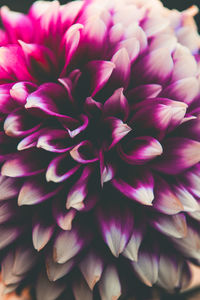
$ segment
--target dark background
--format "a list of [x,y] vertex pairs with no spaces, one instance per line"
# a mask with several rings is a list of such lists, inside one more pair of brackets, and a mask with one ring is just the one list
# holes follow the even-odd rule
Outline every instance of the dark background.
[[[27,12],[27,11],[30,6],[34,1],[35,0],[0,0],[0,7],[4,5],[6,5],[10,7],[11,9],[20,11]],[[175,8],[179,10],[183,10],[189,7],[194,4],[200,7],[200,0],[162,0],[163,4],[167,7],[170,8]],[[200,29],[200,13],[196,18],[197,22],[199,26],[199,31]],[[67,0],[60,0],[60,3],[67,3]],[[148,0],[150,1],[152,0]]]

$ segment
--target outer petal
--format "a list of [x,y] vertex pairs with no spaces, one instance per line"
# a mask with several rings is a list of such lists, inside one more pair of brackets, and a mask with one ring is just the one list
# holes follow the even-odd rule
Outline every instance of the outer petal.
[[116,267],[113,265],[108,265],[104,272],[101,280],[99,284],[99,289],[102,300],[112,300],[116,299],[116,300],[120,297],[122,292],[121,289],[120,279],[119,278]]
[[87,283],[92,291],[96,283],[100,280],[103,270],[103,265],[104,265],[101,257],[98,255],[92,250],[83,258],[83,259],[80,264],[80,269]]

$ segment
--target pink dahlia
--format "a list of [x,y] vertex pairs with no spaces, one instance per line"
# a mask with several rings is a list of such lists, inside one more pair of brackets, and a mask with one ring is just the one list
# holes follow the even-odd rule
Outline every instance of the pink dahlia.
[[182,13],[165,9],[158,0],[87,0],[73,2],[60,6],[59,2],[36,1],[26,15],[11,11],[6,7],[1,7],[1,19],[4,29],[0,31],[0,156],[1,166],[0,189],[0,260],[5,293],[32,283],[37,300],[73,299],[77,300],[90,299],[114,300],[123,295],[132,295],[139,284],[138,278],[148,286],[158,285],[170,292],[185,289],[190,280],[188,261],[200,264],[200,131],[199,51],[200,40],[193,18],[198,8],[193,7]]

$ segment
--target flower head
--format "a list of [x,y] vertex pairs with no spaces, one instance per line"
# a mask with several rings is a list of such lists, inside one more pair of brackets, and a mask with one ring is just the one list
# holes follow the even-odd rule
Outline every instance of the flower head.
[[77,300],[97,298],[105,300],[118,299],[120,295],[131,294],[138,278],[148,286],[157,285],[169,291],[184,289],[190,279],[188,260],[200,264],[200,236],[199,232],[200,212],[200,128],[199,53],[200,39],[193,18],[197,7],[181,12],[165,9],[158,0],[86,0],[73,2],[60,6],[58,2],[36,1],[26,15],[11,11],[6,7],[1,7],[1,20],[4,28],[0,32],[0,158],[1,166],[0,189],[0,240],[2,279],[7,291],[11,291],[28,282],[34,283],[37,300],[54,300],[66,293]]

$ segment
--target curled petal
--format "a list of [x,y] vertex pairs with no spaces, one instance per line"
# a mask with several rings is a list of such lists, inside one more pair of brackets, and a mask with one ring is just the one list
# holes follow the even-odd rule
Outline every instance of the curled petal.
[[135,165],[139,164],[143,164],[149,161],[162,154],[163,150],[161,144],[155,139],[151,137],[146,136],[142,137],[134,138],[131,141],[127,140],[123,143],[118,146],[119,153],[121,158],[126,162],[130,164],[135,164]]
[[2,201],[4,202],[0,202],[0,224],[7,223],[7,221],[8,221],[16,215],[16,211],[15,206],[13,203],[14,202],[8,201]]
[[[46,160],[43,159],[43,153],[38,153],[37,151],[33,150],[30,151],[28,150],[25,151],[16,153],[16,154],[5,162],[2,167],[1,172],[3,176],[14,177],[29,177],[29,176],[38,174],[43,172],[45,168]],[[34,160],[32,160],[33,154],[34,156]]]
[[131,127],[130,127],[125,123],[121,120],[117,118],[113,117],[109,117],[104,120],[105,131],[105,135],[104,139],[108,141],[104,145],[106,149],[110,149],[113,147],[129,133],[132,129]]
[[85,27],[81,24],[73,24],[73,25],[69,27],[69,28],[66,32],[63,38],[63,44],[65,47],[65,56],[66,56],[65,60],[65,64],[63,69],[61,73],[61,76],[65,73],[68,66],[70,62],[78,47],[80,40],[80,31]]
[[93,147],[92,143],[89,141],[82,141],[82,142],[73,148],[70,152],[71,157],[76,161],[79,163],[85,164],[94,162],[98,160],[99,159],[95,150]]
[[18,82],[14,84],[10,90],[10,94],[13,99],[20,105],[24,106],[26,104],[26,100],[29,94],[36,90],[36,86],[37,87],[35,84],[28,82]]
[[79,83],[80,87],[84,88],[83,93],[84,95],[94,97],[103,87],[108,81],[115,67],[114,63],[109,61],[104,61],[98,60],[100,61],[92,61],[88,63],[85,70],[80,78]]
[[92,169],[89,167],[85,167],[78,181],[70,188],[67,198],[66,205],[67,209],[71,208],[71,207],[76,209],[79,210],[83,209],[85,205],[84,202],[85,199],[88,194],[88,182],[92,172]]
[[61,129],[44,129],[42,133],[40,135],[37,142],[37,148],[41,148],[47,151],[53,152],[56,153],[61,153],[65,152],[69,150],[73,147],[71,139],[66,131]]
[[64,181],[73,175],[80,167],[80,165],[75,163],[70,157],[69,155],[63,154],[62,154],[53,159],[50,163],[47,169],[46,174],[46,179],[48,182],[51,181],[57,183]]
[[31,117],[31,119],[30,120],[30,116],[26,111],[22,110],[15,110],[15,112],[9,114],[5,120],[4,125],[4,130],[7,135],[13,137],[22,137],[32,133],[37,130],[38,130],[41,125],[40,122],[38,125],[38,120]]
[[178,137],[176,138],[167,138],[163,144],[163,155],[155,161],[155,169],[167,174],[175,175],[193,166],[199,162],[200,160],[200,142],[199,142],[185,138]]

